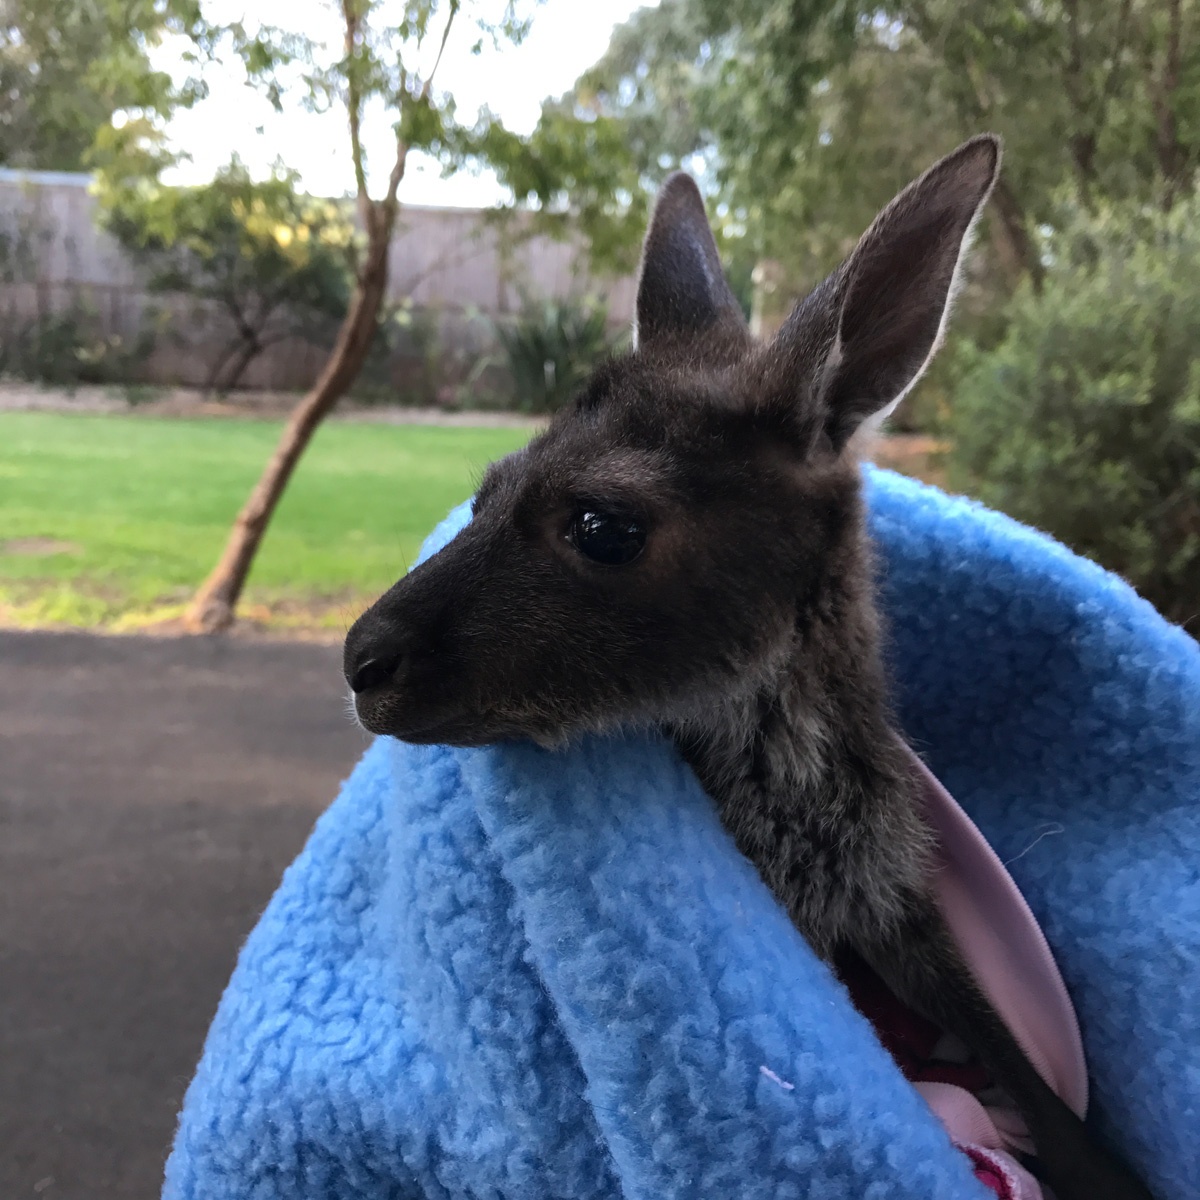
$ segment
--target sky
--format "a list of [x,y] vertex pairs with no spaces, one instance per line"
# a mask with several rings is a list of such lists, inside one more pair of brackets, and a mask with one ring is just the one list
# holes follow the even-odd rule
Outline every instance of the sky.
[[[535,126],[543,99],[562,94],[606,49],[614,26],[651,0],[545,0],[534,12],[530,33],[520,46],[486,47],[479,57],[469,54],[473,33],[468,24],[455,25],[435,82],[455,96],[460,119],[469,121],[485,102],[514,131],[526,133]],[[206,70],[210,96],[191,110],[175,115],[169,130],[174,143],[192,157],[168,176],[170,183],[206,182],[236,152],[256,174],[265,173],[277,158],[300,173],[303,187],[315,195],[342,195],[350,189],[353,181],[343,109],[315,115],[289,103],[284,114],[275,114],[267,100],[245,85],[239,66],[219,64]],[[492,175],[463,172],[444,180],[435,162],[413,155],[400,193],[405,204],[484,207],[502,200],[504,193]],[[327,0],[258,0],[251,6],[244,0],[209,0],[205,13],[214,21],[246,20],[249,12],[261,23],[302,30],[310,36],[340,40],[340,26]],[[369,114],[363,131],[369,171],[377,191],[392,165],[393,138],[384,113]],[[167,44],[157,50],[157,65],[178,70],[178,46]]]

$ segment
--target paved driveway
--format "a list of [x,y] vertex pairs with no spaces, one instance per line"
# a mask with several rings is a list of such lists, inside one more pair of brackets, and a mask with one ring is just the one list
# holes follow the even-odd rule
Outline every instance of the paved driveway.
[[5,1200],[154,1200],[182,1095],[238,948],[289,862],[366,743],[344,715],[338,651],[331,647],[194,639],[93,638],[85,635],[0,633],[0,1199]]

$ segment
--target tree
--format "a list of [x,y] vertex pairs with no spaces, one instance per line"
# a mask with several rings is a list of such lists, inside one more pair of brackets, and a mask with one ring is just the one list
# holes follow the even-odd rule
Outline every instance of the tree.
[[207,387],[221,392],[233,389],[252,362],[271,345],[295,336],[315,341],[345,315],[349,298],[349,262],[354,230],[345,205],[300,194],[294,175],[279,170],[263,182],[255,182],[236,159],[207,185],[185,188],[168,187],[143,179],[101,191],[102,221],[146,271],[151,291],[186,294],[221,307],[230,320],[235,333],[210,369]]
[[527,227],[560,236],[583,232],[595,267],[603,271],[625,272],[635,268],[649,212],[649,201],[667,174],[683,165],[701,173],[699,183],[712,202],[711,216],[734,291],[748,303],[753,260],[741,253],[744,240],[735,229],[729,238],[728,206],[720,207],[712,165],[715,155],[714,138],[702,122],[698,100],[718,65],[707,22],[692,0],[665,0],[643,8],[615,30],[609,48],[564,96],[546,100],[537,129],[528,140],[514,138],[493,120],[484,125],[484,137],[501,181],[512,190],[515,201],[530,206],[534,220]]
[[[812,183],[821,178],[843,199],[874,189],[881,165],[885,171],[915,151],[924,158],[984,127],[1001,132],[1007,143],[1006,170],[993,200],[994,226],[1012,280],[1026,273],[1037,283],[1042,267],[1035,248],[1037,227],[1053,222],[1058,197],[1067,189],[1089,207],[1099,198],[1138,200],[1154,197],[1166,203],[1185,186],[1200,159],[1200,43],[1193,0],[1003,0],[893,0],[867,21],[865,8],[858,22],[853,53],[823,81],[822,116],[815,145],[811,140],[797,157],[802,179]],[[775,104],[759,135],[779,141],[785,114]],[[756,173],[759,190],[782,180],[762,175]],[[890,190],[891,180],[879,180],[881,194]],[[905,162],[903,174],[920,164]]]
[[838,0],[818,0],[804,4],[742,0],[719,4],[709,0],[663,0],[659,5],[639,10],[615,32],[606,52],[563,97],[548,101],[527,153],[536,162],[565,160],[570,169],[554,175],[554,182],[569,184],[569,193],[546,188],[535,170],[511,171],[503,177],[519,197],[570,216],[588,234],[601,259],[627,267],[644,227],[646,198],[670,171],[684,165],[693,171],[709,200],[718,235],[736,262],[738,242],[755,246],[760,230],[747,227],[747,213],[731,203],[730,170],[748,138],[761,176],[781,172],[764,164],[765,156],[780,157],[790,143],[778,137],[755,140],[763,131],[754,127],[765,110],[760,97],[769,90],[772,104],[788,112],[788,133],[793,139],[808,116],[813,88],[834,56],[846,54],[846,38],[830,40]]
[[[374,339],[388,283],[389,248],[399,208],[399,191],[411,150],[421,148],[450,157],[461,147],[452,98],[433,90],[438,67],[457,25],[472,22],[477,50],[485,37],[519,40],[527,27],[509,0],[497,21],[488,21],[481,5],[464,7],[463,0],[406,0],[393,8],[382,0],[338,0],[343,35],[340,48],[332,54],[302,34],[265,29],[250,33],[238,24],[226,31],[252,78],[261,83],[277,106],[282,104],[287,70],[298,68],[313,107],[343,106],[346,116],[361,244],[355,246],[353,279],[348,307],[329,357],[316,382],[291,415],[275,451],[235,521],[221,557],[189,605],[184,623],[196,631],[216,632],[229,626],[258,547],[285,487],[317,427],[360,372]],[[389,174],[381,196],[374,198],[369,189],[362,126],[368,105],[381,105],[393,116],[393,139]]]
[[[1200,161],[1200,6],[1193,0],[894,0],[866,4],[820,0],[663,0],[660,9],[636,13],[568,98],[545,109],[559,123],[564,102],[580,122],[605,120],[613,127],[608,142],[625,147],[637,178],[653,180],[666,168],[702,152],[711,204],[727,235],[743,237],[754,257],[779,258],[796,266],[793,289],[802,291],[837,262],[883,201],[941,152],[985,127],[1001,133],[1007,142],[1006,168],[991,207],[988,241],[1009,288],[1026,275],[1038,283],[1037,229],[1053,221],[1058,197],[1067,189],[1089,204],[1101,197],[1136,200],[1151,197],[1168,207],[1188,187]],[[615,177],[614,167],[605,162],[598,181]]]
[[680,0],[664,0],[660,5],[639,9],[625,24],[616,28],[607,51],[567,94],[544,105],[542,117],[522,156],[513,156],[501,176],[519,200],[534,203],[537,212],[561,215],[568,228],[582,229],[589,242],[596,264],[625,271],[634,267],[649,213],[649,200],[668,173],[701,152],[706,141],[694,100],[706,65],[704,29]]
[[147,49],[168,33],[189,33],[197,36],[197,51],[201,50],[199,0],[0,0],[0,164],[13,167],[78,171],[86,168],[98,134],[118,114],[140,123],[166,118],[177,105],[193,103],[200,91],[194,81],[177,88],[167,74],[151,70]]
[[1195,350],[1200,337],[1200,196],[1179,197],[1168,213],[1149,203],[1096,201],[1094,212],[1077,203],[1063,209],[1048,248],[1046,278],[1040,295],[1023,285],[1009,303],[1007,332],[994,348],[970,355],[949,419],[954,448],[949,461],[951,483],[1021,519],[1036,524],[1124,577],[1169,617],[1200,637],[1200,382]]

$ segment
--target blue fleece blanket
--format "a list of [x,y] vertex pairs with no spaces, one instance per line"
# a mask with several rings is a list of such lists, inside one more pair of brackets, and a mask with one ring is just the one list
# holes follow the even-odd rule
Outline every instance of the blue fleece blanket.
[[[429,1200],[441,1198],[928,1200],[987,1196],[926,1108],[722,831],[710,801],[665,741],[615,737],[554,754],[524,744],[466,751],[376,741],[319,824],[242,951],[186,1100],[164,1194],[172,1200]],[[1138,1167],[1161,1200],[1195,1198],[1200,1180],[1200,648],[1114,578],[1005,518],[886,472],[868,476],[905,731],[997,848],[1044,926],[1078,1009],[1093,1079],[1092,1117]],[[464,506],[430,540],[430,554],[468,519]]]

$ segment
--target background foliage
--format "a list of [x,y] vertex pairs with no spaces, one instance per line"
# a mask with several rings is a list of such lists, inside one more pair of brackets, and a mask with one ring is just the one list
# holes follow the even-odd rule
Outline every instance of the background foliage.
[[324,343],[346,311],[352,279],[351,252],[356,235],[347,204],[305,196],[290,173],[280,170],[262,182],[255,181],[236,159],[207,185],[188,188],[167,187],[148,179],[101,180],[101,218],[147,275],[150,291],[186,295],[221,307],[234,331],[227,348],[211,367],[210,386],[223,391],[235,386],[250,363],[271,344],[293,337]]
[[576,394],[597,364],[616,348],[616,341],[609,332],[606,307],[594,302],[566,300],[528,301],[523,312],[514,322],[497,324],[497,334],[503,348],[512,382],[515,407],[521,411],[539,415],[557,411]]
[[[198,63],[208,50],[199,0],[0,0],[0,165],[49,170],[81,170],[140,138],[144,153],[155,154],[147,138],[177,106],[192,105],[204,92],[197,79],[177,85],[166,73],[152,69],[147,50],[170,32],[188,37],[193,48],[185,52],[185,62]],[[153,140],[161,152],[161,142],[155,133]]]
[[1070,204],[1059,217],[1060,228],[1046,244],[1047,271],[1040,295],[1024,286],[1008,305],[1006,335],[994,349],[976,353],[951,408],[951,482],[1016,517],[1054,531],[1069,544],[1129,579],[1168,616],[1182,624],[1200,617],[1200,263],[1200,200],[1189,196],[1166,213],[1145,204],[1102,204],[1094,214]]
[[[244,317],[267,312],[261,331],[230,345],[225,383],[257,340],[334,317],[362,272],[362,234],[394,208],[371,197],[358,117],[370,110],[391,114],[399,179],[408,148],[431,152],[447,171],[487,163],[532,217],[509,226],[584,238],[602,269],[632,270],[652,193],[668,172],[683,165],[701,182],[734,289],[764,331],[843,257],[883,203],[942,152],[985,127],[1005,136],[1006,168],[982,227],[948,351],[906,407],[903,424],[945,437],[949,478],[1116,567],[1179,619],[1196,609],[1194,497],[1200,452],[1194,436],[1191,313],[1200,311],[1200,280],[1191,237],[1200,154],[1200,0],[668,0],[636,11],[566,95],[548,98],[532,136],[518,136],[490,113],[463,121],[452,96],[430,85],[447,23],[460,15],[474,51],[489,39],[521,40],[537,4],[467,4],[452,0],[337,0],[346,43],[321,45],[305,30],[207,22],[199,0],[0,0],[0,163],[100,169],[114,223],[165,286],[187,286]],[[170,113],[202,96],[205,64],[214,56],[236,60],[276,107],[341,108],[350,118],[356,212],[300,195],[285,167],[267,181],[252,181],[234,164],[208,187],[173,194],[156,183],[169,156],[161,134]],[[544,306],[540,298],[502,337],[516,396],[532,407],[549,409],[606,344],[581,313]],[[438,398],[436,326],[404,304],[380,313],[387,344],[367,357],[367,391],[395,384],[384,357],[389,345],[413,344],[421,361],[405,387]],[[92,371],[85,313],[68,328],[29,329],[6,350],[8,371],[35,371],[44,360]],[[185,37],[193,78],[175,82],[149,69],[149,49],[170,33]],[[456,397],[493,390],[481,370],[456,365]]]
[[[570,94],[548,105],[533,145],[563,143],[565,121],[616,128],[602,139],[581,130],[597,155],[611,145],[619,160],[596,169],[597,190],[618,177],[625,185],[612,194],[609,210],[644,203],[638,195],[680,163],[700,168],[717,217],[727,235],[744,240],[752,257],[787,257],[803,291],[843,255],[882,203],[938,155],[984,127],[1004,135],[1009,152],[987,239],[1009,284],[1039,268],[1032,241],[1065,184],[1075,188],[1086,205],[1101,197],[1169,199],[1188,187],[1200,157],[1200,63],[1195,0],[899,0],[869,5],[843,0],[664,0],[659,6],[638,11]],[[596,215],[585,177],[572,201],[585,223]],[[524,192],[544,203],[568,203],[543,186]],[[619,214],[606,210],[606,235]],[[610,236],[598,243],[609,254]]]

